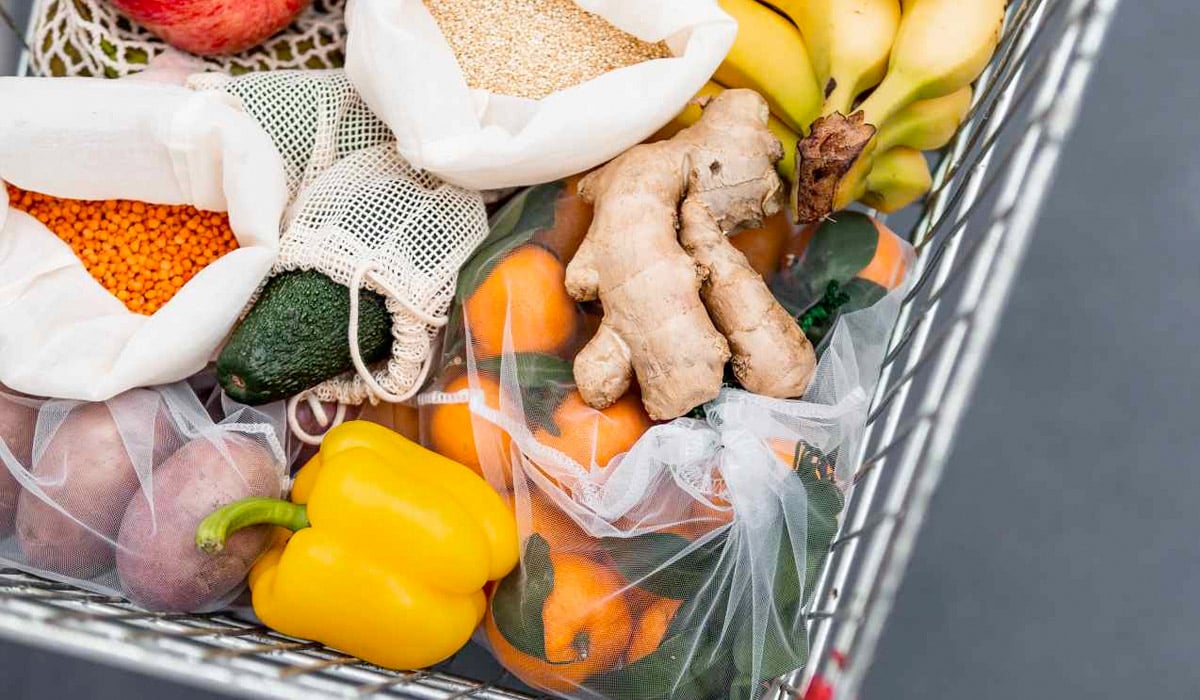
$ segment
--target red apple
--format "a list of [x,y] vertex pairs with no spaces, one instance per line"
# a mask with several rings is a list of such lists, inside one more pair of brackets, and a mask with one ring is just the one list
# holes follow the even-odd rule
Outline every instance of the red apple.
[[284,28],[310,4],[312,0],[110,0],[116,8],[176,48],[195,54],[207,56],[238,53],[257,45]]

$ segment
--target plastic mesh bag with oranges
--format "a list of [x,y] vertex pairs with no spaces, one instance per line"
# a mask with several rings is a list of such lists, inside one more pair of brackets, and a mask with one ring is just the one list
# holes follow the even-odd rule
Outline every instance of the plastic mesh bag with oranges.
[[[759,266],[779,282],[800,322],[824,329],[822,359],[812,387],[802,400],[771,400],[731,386],[690,416],[658,425],[648,418],[635,391],[603,411],[584,404],[572,382],[572,358],[595,331],[601,315],[596,304],[576,304],[564,291],[565,268],[586,232],[592,214],[570,180],[524,190],[493,217],[490,237],[461,274],[455,304],[444,342],[441,374],[420,400],[422,438],[431,448],[473,467],[509,499],[517,515],[522,539],[522,567],[497,585],[489,600],[483,633],[497,658],[527,684],[574,699],[760,698],[773,679],[807,663],[806,607],[843,507],[841,488],[866,420],[869,398],[899,306],[911,249],[883,227],[875,228],[877,255],[860,262],[864,241],[849,235],[842,247],[836,238],[778,226],[760,236],[791,238]],[[796,265],[821,278],[815,294],[795,289]],[[862,276],[884,292],[871,298],[855,292]],[[871,273],[870,266],[892,267],[890,276]]]

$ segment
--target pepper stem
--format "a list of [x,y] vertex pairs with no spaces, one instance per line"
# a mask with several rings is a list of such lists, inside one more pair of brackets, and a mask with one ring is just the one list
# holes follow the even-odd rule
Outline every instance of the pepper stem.
[[246,527],[263,524],[275,525],[294,531],[310,527],[305,505],[293,503],[279,499],[262,497],[249,497],[224,506],[205,517],[197,527],[195,540],[199,550],[211,554],[216,554],[222,551],[229,536]]

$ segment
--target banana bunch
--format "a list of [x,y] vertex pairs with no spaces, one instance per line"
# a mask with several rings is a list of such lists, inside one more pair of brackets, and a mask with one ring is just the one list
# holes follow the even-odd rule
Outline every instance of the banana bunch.
[[[971,108],[972,85],[989,61],[999,41],[1007,0],[719,0],[720,5],[739,22],[739,33],[729,54],[700,96],[711,96],[726,88],[751,88],[766,97],[772,112],[771,128],[784,144],[787,155],[779,165],[780,174],[793,184],[793,212],[798,222],[818,221],[856,200],[888,213],[914,202],[927,192],[933,181],[923,151],[940,149],[948,143]],[[661,133],[666,136],[698,120],[700,109],[691,106]]]

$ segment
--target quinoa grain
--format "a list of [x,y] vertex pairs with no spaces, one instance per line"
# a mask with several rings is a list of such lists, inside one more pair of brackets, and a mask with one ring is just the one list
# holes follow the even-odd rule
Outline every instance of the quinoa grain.
[[470,87],[502,94],[538,99],[594,78],[606,72],[654,59],[670,57],[671,53],[664,43],[650,44],[622,31],[603,18],[579,8],[573,0],[425,0],[425,5],[437,22],[455,55]]

